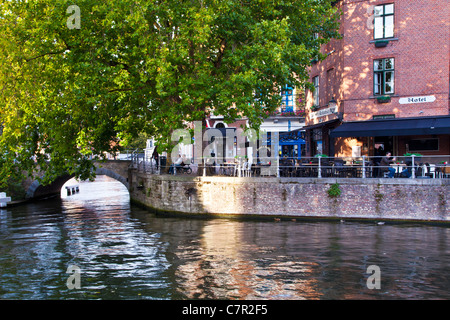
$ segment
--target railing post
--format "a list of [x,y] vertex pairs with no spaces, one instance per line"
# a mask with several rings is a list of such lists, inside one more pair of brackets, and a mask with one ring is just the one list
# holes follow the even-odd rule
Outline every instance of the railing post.
[[159,169],[159,174],[161,174],[161,165],[160,156],[158,156],[158,163],[157,172]]
[[318,156],[318,178],[322,178],[321,165],[321,156]]
[[362,169],[363,170],[362,173],[362,178],[365,179],[366,177],[365,162],[365,155],[362,156],[363,160]]
[[279,161],[280,163],[279,158],[279,153],[277,153],[277,159],[276,157],[277,165],[277,178],[281,177],[280,176],[280,170]]
[[415,157],[416,156],[412,155],[412,170],[411,168],[412,172],[412,178],[414,179],[416,178],[415,171]]
[[205,178],[206,174],[206,162],[203,158],[202,163],[203,161],[203,175]]
[[241,177],[242,165],[242,158],[239,158],[238,161],[239,165],[238,163],[238,177]]

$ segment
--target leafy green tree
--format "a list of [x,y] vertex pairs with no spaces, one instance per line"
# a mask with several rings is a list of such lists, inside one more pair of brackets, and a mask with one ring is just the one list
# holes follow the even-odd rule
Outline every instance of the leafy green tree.
[[308,79],[307,70],[311,60],[318,58],[320,45],[338,36],[338,13],[331,0],[113,0],[109,1],[79,0],[72,1],[60,0],[7,0],[0,3],[0,123],[4,126],[0,140],[0,183],[23,170],[31,170],[39,166],[48,173],[44,183],[52,180],[63,172],[69,172],[83,179],[90,176],[92,157],[101,157],[104,152],[114,152],[119,144],[126,145],[141,132],[158,138],[161,149],[170,147],[170,136],[174,129],[186,127],[189,122],[203,120],[209,113],[222,114],[229,123],[240,117],[247,117],[254,128],[258,128],[264,117],[280,105],[280,87],[288,83],[297,86],[304,85]]

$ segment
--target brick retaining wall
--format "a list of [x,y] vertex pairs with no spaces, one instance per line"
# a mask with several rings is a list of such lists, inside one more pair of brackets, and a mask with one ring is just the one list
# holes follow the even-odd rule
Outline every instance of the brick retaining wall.
[[[450,221],[449,195],[450,179],[370,179],[258,178],[200,177],[147,175],[143,173],[132,172],[130,176],[130,194],[133,201],[159,211],[189,214],[207,214],[228,216],[233,215],[256,216],[329,218],[350,219],[416,220]],[[327,192],[332,184],[338,182],[342,194],[332,199]]]

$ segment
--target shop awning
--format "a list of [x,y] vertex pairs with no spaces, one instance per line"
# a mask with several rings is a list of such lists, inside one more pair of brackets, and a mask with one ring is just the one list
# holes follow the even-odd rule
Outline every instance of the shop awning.
[[330,133],[331,137],[364,137],[387,136],[398,136],[423,135],[450,134],[450,116],[444,116],[440,117],[431,117],[409,118],[374,120],[350,122],[345,122]]

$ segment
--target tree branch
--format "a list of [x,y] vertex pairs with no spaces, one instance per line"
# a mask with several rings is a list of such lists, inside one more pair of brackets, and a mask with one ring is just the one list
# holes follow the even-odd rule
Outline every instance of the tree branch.
[[55,55],[63,53],[67,50],[70,50],[67,48],[64,49],[59,51],[44,53],[35,57],[29,58],[25,58],[26,62],[29,62],[33,60],[38,59],[45,56],[50,55]]
[[226,43],[227,45],[226,39],[223,39],[220,44],[219,53],[217,59],[214,63],[215,68],[220,68],[223,56],[226,48]]

